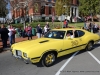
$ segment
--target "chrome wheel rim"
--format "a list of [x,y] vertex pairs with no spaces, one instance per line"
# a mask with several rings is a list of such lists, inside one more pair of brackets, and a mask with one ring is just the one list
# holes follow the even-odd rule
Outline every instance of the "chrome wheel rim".
[[92,43],[89,43],[88,46],[88,50],[91,50],[93,46],[92,47]]
[[45,64],[47,65],[51,65],[55,60],[55,56],[52,52],[51,54],[48,54],[45,58]]

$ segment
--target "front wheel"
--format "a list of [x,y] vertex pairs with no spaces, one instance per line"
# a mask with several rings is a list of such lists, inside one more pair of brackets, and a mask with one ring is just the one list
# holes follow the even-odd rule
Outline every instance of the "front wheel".
[[50,52],[48,53],[46,53],[43,57],[41,62],[43,66],[49,67],[49,66],[53,65],[56,59],[56,55],[54,53]]
[[90,51],[93,47],[93,42],[89,42],[86,47],[85,49],[88,51]]

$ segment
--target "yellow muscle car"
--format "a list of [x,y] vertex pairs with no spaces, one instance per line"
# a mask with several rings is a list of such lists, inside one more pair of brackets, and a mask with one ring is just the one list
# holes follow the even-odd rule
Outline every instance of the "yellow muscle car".
[[[12,54],[14,57],[23,59],[26,63],[36,63],[40,62],[43,66],[49,67],[49,66],[53,65],[57,58],[76,51],[81,50],[91,50],[94,44],[95,44],[100,40],[100,36],[97,34],[92,33],[82,29],[79,29],[75,28],[75,31],[74,28],[67,28],[65,29],[53,29],[49,31],[49,32],[44,35],[44,37],[37,39],[33,40],[29,40],[13,44],[11,47]],[[74,35],[74,38],[68,37],[66,36],[69,31],[71,35],[75,34]],[[73,34],[73,29],[74,31],[74,32]]]

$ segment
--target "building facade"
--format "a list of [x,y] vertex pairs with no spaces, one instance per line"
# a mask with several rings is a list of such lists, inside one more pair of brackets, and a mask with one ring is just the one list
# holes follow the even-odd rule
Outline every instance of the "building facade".
[[[29,19],[32,19],[29,21],[34,20],[42,20],[40,19],[45,20],[51,20],[52,18],[52,14],[54,17],[54,19],[56,19],[55,4],[56,0],[10,0],[11,8],[11,10],[12,18],[16,20],[17,19],[18,19],[24,18],[28,16]],[[71,4],[70,13],[69,17],[71,18],[76,17],[78,17],[78,0],[71,0]]]

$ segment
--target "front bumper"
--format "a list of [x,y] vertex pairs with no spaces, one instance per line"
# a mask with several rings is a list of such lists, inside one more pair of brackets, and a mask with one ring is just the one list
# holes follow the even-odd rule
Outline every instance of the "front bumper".
[[14,56],[15,58],[23,61],[27,64],[28,64],[32,63],[29,58],[25,59],[21,56],[17,56],[12,54],[13,58]]
[[17,59],[23,60],[26,64],[32,63],[30,64],[34,63],[38,63],[40,61],[40,57],[35,57],[33,58],[25,56],[23,52],[19,50],[12,50],[11,53],[12,51],[12,56],[13,56]]

